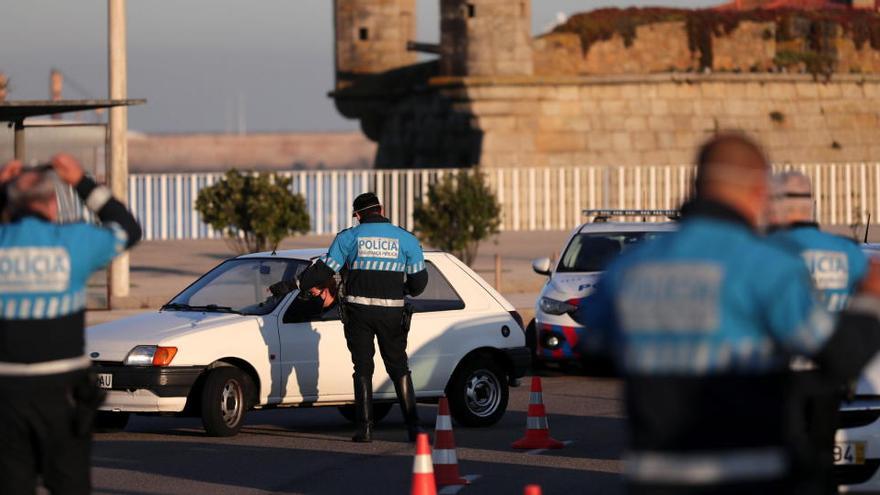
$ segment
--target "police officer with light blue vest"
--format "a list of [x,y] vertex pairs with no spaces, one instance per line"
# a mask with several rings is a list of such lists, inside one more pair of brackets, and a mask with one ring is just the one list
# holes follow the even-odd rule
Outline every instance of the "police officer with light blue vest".
[[352,440],[356,442],[370,442],[372,438],[373,419],[372,400],[372,377],[374,370],[374,337],[377,341],[386,370],[394,385],[407,427],[410,441],[414,441],[419,428],[415,397],[406,350],[409,317],[404,298],[408,295],[417,296],[425,289],[428,279],[423,253],[417,239],[409,232],[392,224],[383,215],[383,209],[375,193],[365,193],[358,196],[353,202],[353,215],[360,225],[342,231],[335,238],[327,254],[300,275],[300,291],[307,294],[312,287],[320,286],[337,272],[343,272],[344,292],[343,308],[345,336],[354,366],[354,388],[357,430]]
[[[52,158],[51,166],[24,170],[20,162],[10,162],[0,173],[4,194],[3,223],[0,227],[0,397],[0,493],[5,495],[34,494],[39,476],[52,494],[90,494],[90,467],[91,423],[102,398],[94,375],[89,373],[90,359],[84,355],[84,322],[87,281],[92,274],[139,240],[141,231],[134,217],[106,188],[85,177],[82,169],[73,157],[62,154]],[[72,187],[90,210],[100,219],[101,225],[81,223],[59,224],[54,175]]]
[[788,363],[793,355],[810,357],[824,373],[842,380],[854,378],[880,347],[880,270],[873,265],[864,289],[836,319],[814,295],[809,273],[799,257],[766,241],[756,230],[768,201],[769,164],[759,147],[744,135],[724,134],[711,139],[699,152],[695,199],[683,207],[680,230],[632,249],[610,264],[597,288],[572,315],[596,338],[584,344],[600,346],[611,355],[624,379],[631,443],[624,474],[631,494],[793,493],[796,433],[791,431],[795,407]]
[[[798,171],[786,171],[773,176],[773,196],[770,211],[771,232],[768,238],[782,248],[790,250],[802,258],[811,274],[814,285],[822,301],[830,312],[837,312],[846,308],[849,300],[867,271],[868,263],[867,258],[856,243],[850,239],[821,231],[814,218],[814,206],[810,179]],[[823,494],[838,493],[833,477],[834,450],[834,436],[837,428],[840,403],[844,395],[846,384],[830,381],[807,366],[796,375],[804,395],[806,439],[813,448],[805,450],[803,467],[805,485],[799,492]]]

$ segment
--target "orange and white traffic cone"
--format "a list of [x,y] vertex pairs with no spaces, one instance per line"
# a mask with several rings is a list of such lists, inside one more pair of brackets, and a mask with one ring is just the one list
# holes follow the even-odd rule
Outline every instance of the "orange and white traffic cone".
[[541,485],[530,484],[532,485],[527,485],[524,490],[524,495],[542,495],[542,490],[540,486]]
[[437,493],[435,480],[432,465],[432,458],[428,435],[424,432],[417,435],[416,448],[416,453],[414,458],[412,483],[411,490],[411,495],[436,495]]
[[461,477],[458,464],[451,419],[447,398],[442,396],[439,401],[439,408],[436,423],[433,455],[433,467],[437,486],[464,485],[469,484],[468,480]]
[[540,377],[532,377],[530,400],[528,408],[526,436],[521,439],[513,443],[512,447],[516,449],[559,449],[563,447],[563,443],[550,437],[548,422],[542,396],[542,386]]

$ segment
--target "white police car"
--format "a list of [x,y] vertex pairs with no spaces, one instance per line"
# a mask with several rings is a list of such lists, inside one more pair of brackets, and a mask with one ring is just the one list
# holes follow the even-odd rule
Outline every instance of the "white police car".
[[[676,229],[675,222],[645,222],[648,217],[663,217],[674,218],[678,212],[671,210],[585,210],[584,215],[593,217],[593,221],[581,225],[572,232],[560,257],[554,263],[548,257],[533,260],[533,268],[536,273],[549,277],[537,300],[534,320],[527,326],[527,343],[533,352],[533,360],[536,364],[553,363],[565,364],[584,360],[579,343],[583,338],[585,329],[579,325],[566,313],[575,307],[579,301],[590,294],[603,269],[611,259],[634,244],[657,237]],[[617,217],[640,218],[639,222],[609,222]]]
[[[107,398],[99,413],[99,427],[124,427],[130,413],[199,416],[209,435],[226,436],[237,434],[249,409],[312,406],[339,406],[344,416],[352,417],[351,363],[337,306],[325,309],[298,298],[298,290],[289,292],[276,290],[279,281],[289,282],[325,250],[294,250],[245,255],[227,260],[196,281],[158,311],[87,328],[87,349]],[[526,373],[530,361],[519,314],[497,291],[454,256],[436,250],[424,253],[429,277],[427,288],[421,295],[408,299],[414,310],[408,341],[409,362],[418,400],[431,402],[446,394],[454,420],[468,426],[489,426],[499,421],[506,411],[510,386]],[[378,355],[374,381],[375,415],[379,421],[391,408],[396,396]]]

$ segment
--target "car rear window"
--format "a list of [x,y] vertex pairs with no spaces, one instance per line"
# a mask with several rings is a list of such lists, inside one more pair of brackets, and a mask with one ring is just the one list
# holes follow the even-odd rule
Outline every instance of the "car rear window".
[[630,232],[580,233],[572,239],[562,256],[556,272],[593,272],[602,271],[613,258],[633,245],[668,234],[668,232],[651,231],[653,232]]
[[457,310],[464,309],[465,305],[463,301],[442,273],[438,270],[434,264],[428,261],[425,266],[428,272],[428,282],[425,291],[417,297],[407,297],[408,302],[413,306],[415,312],[428,312]]

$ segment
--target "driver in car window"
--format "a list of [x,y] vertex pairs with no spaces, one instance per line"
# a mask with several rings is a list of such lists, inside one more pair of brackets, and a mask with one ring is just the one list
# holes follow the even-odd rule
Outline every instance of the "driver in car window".
[[317,286],[313,287],[306,292],[300,293],[290,306],[284,319],[286,322],[297,323],[319,320],[324,319],[330,313],[337,310],[337,306],[338,286],[335,277],[330,277],[327,281]]

